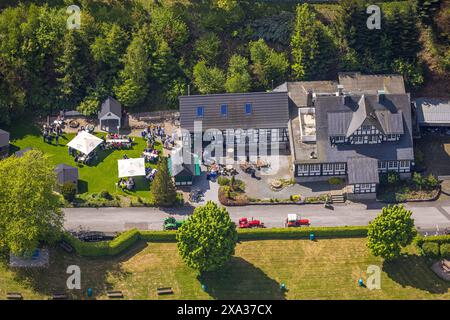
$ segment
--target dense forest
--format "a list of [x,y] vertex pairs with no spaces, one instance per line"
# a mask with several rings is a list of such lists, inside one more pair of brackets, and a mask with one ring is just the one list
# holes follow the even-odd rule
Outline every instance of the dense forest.
[[[431,73],[447,80],[450,72],[450,5],[448,0],[418,0],[378,3],[382,10],[381,29],[368,30],[366,9],[371,3],[366,0],[342,0],[335,4],[296,4],[292,1],[210,0],[73,0],[21,1],[4,0],[0,6],[0,124],[9,125],[14,118],[29,113],[46,113],[61,109],[76,109],[87,115],[95,114],[105,96],[113,95],[129,110],[157,110],[177,107],[177,97],[187,92],[189,86],[191,93],[239,92],[269,90],[285,81],[335,79],[339,71],[360,71],[366,73],[402,73],[410,90],[419,90],[424,84]],[[67,29],[67,6],[76,4],[81,8],[81,28]]]

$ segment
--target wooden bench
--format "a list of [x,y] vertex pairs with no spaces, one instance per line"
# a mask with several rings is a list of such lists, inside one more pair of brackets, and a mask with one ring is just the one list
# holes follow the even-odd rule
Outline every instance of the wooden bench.
[[443,270],[447,273],[450,273],[450,261],[446,260],[442,260],[441,262],[441,266]]
[[122,291],[108,291],[107,294],[108,297],[111,298],[122,298],[124,297]]
[[165,287],[163,288],[157,288],[157,294],[160,295],[172,294],[174,293],[171,287]]
[[17,292],[8,292],[7,295],[7,299],[10,300],[22,300],[23,298],[22,294]]
[[60,243],[60,247],[65,251],[68,253],[72,253],[73,251],[73,247],[65,241],[61,241]]
[[66,294],[63,292],[57,292],[53,293],[51,297],[50,296],[49,300],[67,300],[68,298],[67,294]]

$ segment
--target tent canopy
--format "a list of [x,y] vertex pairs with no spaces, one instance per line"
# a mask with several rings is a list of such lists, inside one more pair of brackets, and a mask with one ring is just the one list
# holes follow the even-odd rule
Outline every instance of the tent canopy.
[[145,159],[143,158],[136,158],[132,159],[126,159],[118,160],[118,166],[119,178],[127,177],[140,176],[145,176]]
[[80,131],[74,139],[70,141],[67,145],[68,146],[81,152],[85,154],[89,154],[99,145],[103,142],[103,140],[85,131]]

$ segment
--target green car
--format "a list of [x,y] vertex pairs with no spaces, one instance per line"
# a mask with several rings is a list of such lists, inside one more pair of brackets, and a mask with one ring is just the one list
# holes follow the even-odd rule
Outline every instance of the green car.
[[163,230],[177,230],[183,225],[184,221],[177,221],[174,217],[170,217],[164,220]]

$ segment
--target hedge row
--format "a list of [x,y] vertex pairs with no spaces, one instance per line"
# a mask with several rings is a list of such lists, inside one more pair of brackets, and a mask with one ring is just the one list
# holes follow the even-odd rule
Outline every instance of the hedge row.
[[424,255],[432,257],[438,257],[440,256],[448,258],[450,257],[450,235],[443,235],[439,236],[419,237],[416,240],[416,244],[421,250]]
[[285,239],[308,239],[312,232],[316,237],[325,238],[359,237],[367,237],[367,227],[302,227],[300,228],[279,228],[257,229],[243,229],[238,231],[238,237],[240,241],[253,240]]
[[[151,242],[176,242],[176,231],[141,231],[133,229],[120,234],[114,239],[110,241],[92,242],[84,242],[67,233],[64,235],[64,239],[72,246],[79,255],[84,256],[111,256],[116,255],[127,249],[139,240],[143,240]],[[367,237],[367,227],[303,227],[301,228],[258,229],[242,229],[238,230],[238,237],[240,241],[257,240],[282,239],[307,239],[312,232],[316,237],[325,238],[360,237]]]

